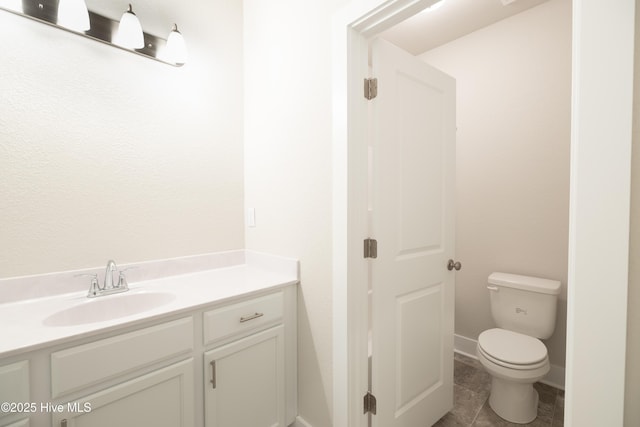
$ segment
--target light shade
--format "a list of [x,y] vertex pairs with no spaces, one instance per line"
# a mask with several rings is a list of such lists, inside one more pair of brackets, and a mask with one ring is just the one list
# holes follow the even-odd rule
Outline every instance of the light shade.
[[116,44],[122,47],[133,49],[144,48],[144,37],[141,25],[136,15],[133,13],[131,4],[129,4],[129,9],[123,14],[119,23],[118,30],[113,41]]
[[186,63],[187,59],[187,51],[186,46],[183,35],[179,32],[176,23],[174,26],[167,39],[166,50],[166,59],[177,64],[182,64]]
[[88,10],[84,0],[59,0],[57,24],[78,32],[83,32],[90,29],[90,23]]

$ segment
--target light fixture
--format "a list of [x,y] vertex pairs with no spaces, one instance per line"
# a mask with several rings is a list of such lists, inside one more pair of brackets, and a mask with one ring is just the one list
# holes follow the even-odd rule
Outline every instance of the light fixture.
[[183,35],[178,31],[177,24],[174,24],[173,28],[169,35],[167,39],[166,50],[166,59],[177,64],[182,64],[186,63],[187,57],[187,52],[185,43]]
[[[4,11],[16,14],[35,21],[70,31],[75,34],[83,37],[126,49],[129,52],[170,65],[179,67],[185,64],[187,60],[187,51],[185,41],[176,24],[172,28],[166,39],[150,33],[144,33],[140,22],[133,12],[131,3],[122,15],[120,21],[115,20],[111,17],[103,15],[95,10],[90,11],[87,7],[87,0],[0,0],[0,14]],[[161,25],[167,29],[167,21]]]
[[90,29],[90,23],[88,10],[84,0],[59,0],[57,23],[62,26],[75,31],[82,32],[86,31]]
[[140,22],[135,14],[133,13],[131,4],[129,4],[128,10],[124,12],[120,20],[117,32],[114,39],[114,43],[122,47],[133,49],[144,48],[144,36]]

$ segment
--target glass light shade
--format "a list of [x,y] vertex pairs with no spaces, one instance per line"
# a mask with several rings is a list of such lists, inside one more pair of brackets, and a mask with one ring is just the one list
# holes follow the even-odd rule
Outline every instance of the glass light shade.
[[187,59],[187,51],[186,46],[183,35],[177,30],[177,25],[174,24],[174,28],[170,33],[167,39],[166,50],[166,59],[177,64],[182,64],[186,63]]
[[114,39],[114,43],[122,47],[133,49],[144,48],[144,38],[142,28],[140,22],[135,14],[133,13],[131,5],[129,5],[129,10],[125,11],[119,23],[118,30]]
[[82,32],[86,31],[90,29],[90,23],[88,10],[84,0],[60,0],[59,2],[57,23],[62,26],[75,31]]

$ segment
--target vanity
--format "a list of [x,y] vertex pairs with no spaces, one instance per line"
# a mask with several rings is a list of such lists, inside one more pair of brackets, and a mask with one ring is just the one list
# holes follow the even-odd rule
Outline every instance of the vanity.
[[[42,294],[42,288],[59,289],[52,295],[20,299],[15,290],[16,283],[0,283],[0,294],[7,301],[0,304],[0,426],[62,427],[139,426],[170,427],[285,427],[293,423],[297,414],[296,311],[298,272],[297,261],[248,251],[234,251],[200,258],[163,261],[161,267],[153,263],[142,263],[126,274],[141,280],[129,280],[129,291],[87,299],[89,280],[72,279],[73,288],[52,286],[62,278],[19,278],[10,280],[25,280],[23,294]],[[77,275],[65,273],[66,278]]]

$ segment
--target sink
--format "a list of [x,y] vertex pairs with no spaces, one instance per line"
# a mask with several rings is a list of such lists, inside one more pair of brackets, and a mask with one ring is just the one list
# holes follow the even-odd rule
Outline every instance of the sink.
[[139,292],[135,293],[128,293],[99,297],[92,299],[88,299],[78,304],[55,313],[43,320],[43,324],[47,326],[71,326],[98,322],[110,320],[128,316],[150,310],[169,303],[175,299],[175,295],[171,293],[161,292]]

